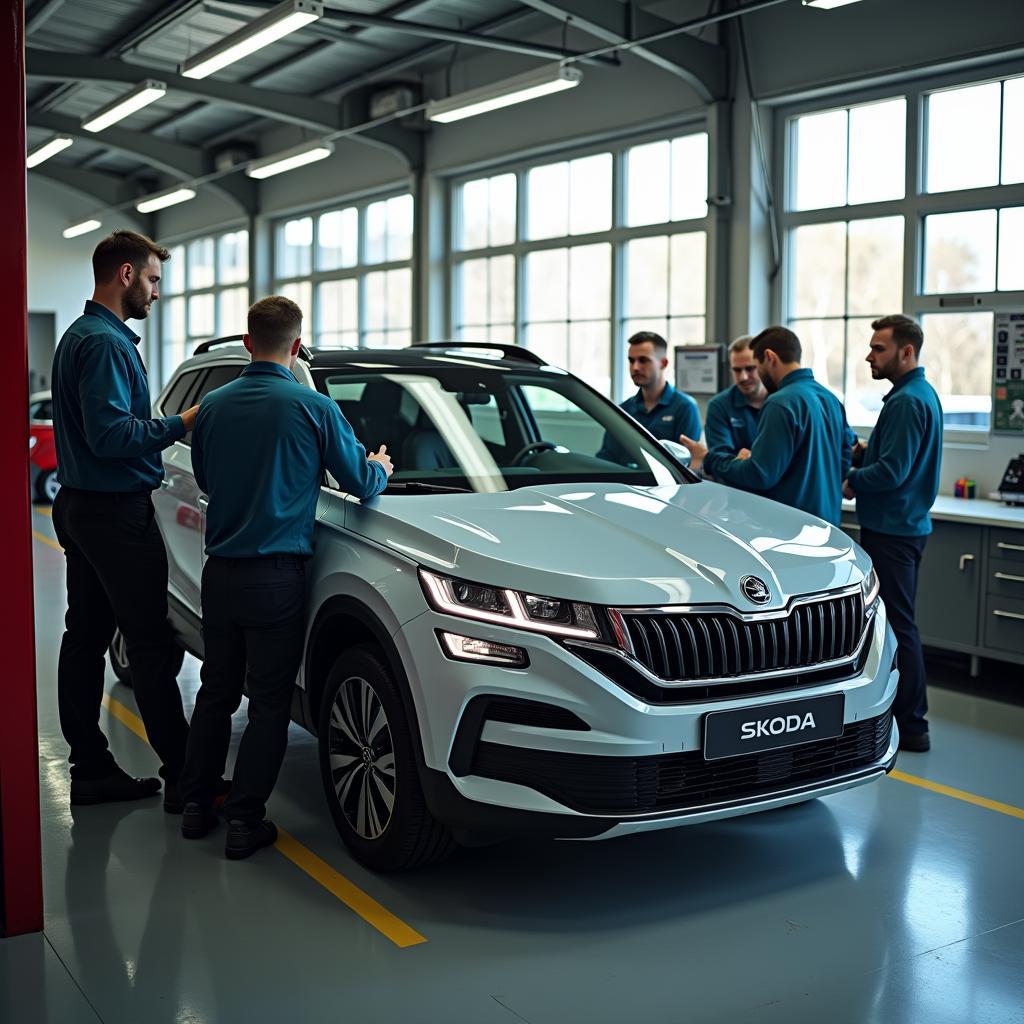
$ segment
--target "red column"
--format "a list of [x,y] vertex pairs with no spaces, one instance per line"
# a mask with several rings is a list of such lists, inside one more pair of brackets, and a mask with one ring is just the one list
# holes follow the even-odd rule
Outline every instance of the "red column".
[[0,603],[0,643],[4,660],[3,709],[0,721],[0,933],[9,936],[43,929],[34,642],[31,519],[28,468],[28,368],[26,268],[27,227],[26,222],[24,0],[7,0],[0,3],[0,130],[5,141],[0,148],[0,194],[4,200],[4,230],[0,245],[0,303],[6,325],[0,336],[0,535],[3,539],[3,598]]

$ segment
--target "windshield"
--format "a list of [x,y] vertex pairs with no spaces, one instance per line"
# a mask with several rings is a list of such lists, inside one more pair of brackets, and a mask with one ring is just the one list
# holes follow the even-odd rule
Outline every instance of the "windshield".
[[494,492],[543,483],[608,482],[650,486],[692,482],[695,478],[679,466],[623,412],[562,370],[554,368],[509,372],[465,363],[427,369],[398,367],[313,369],[316,387],[336,401],[359,439],[371,453],[386,444],[395,466],[388,493],[416,493],[449,489]]

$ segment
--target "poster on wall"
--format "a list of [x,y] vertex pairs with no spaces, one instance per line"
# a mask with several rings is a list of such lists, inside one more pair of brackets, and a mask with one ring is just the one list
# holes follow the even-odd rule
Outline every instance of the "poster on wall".
[[993,433],[1024,435],[1024,312],[1011,313],[999,313],[995,314],[994,340]]
[[721,389],[720,375],[721,345],[688,345],[676,346],[674,350],[675,364],[675,387],[689,394],[709,397],[718,393]]

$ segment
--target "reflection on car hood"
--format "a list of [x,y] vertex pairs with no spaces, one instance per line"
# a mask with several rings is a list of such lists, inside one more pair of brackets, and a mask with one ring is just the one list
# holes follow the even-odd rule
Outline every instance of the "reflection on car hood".
[[[639,487],[617,484],[558,484],[534,486],[501,493],[425,496],[384,496],[362,504],[352,500],[344,502],[346,528],[403,554],[427,568],[473,581],[563,598],[617,606],[716,602],[747,610],[783,606],[790,597],[860,583],[868,567],[867,557],[845,534],[814,516],[754,495],[706,482],[696,485]],[[763,579],[772,594],[769,604],[755,607],[740,591],[739,581],[747,574]]]

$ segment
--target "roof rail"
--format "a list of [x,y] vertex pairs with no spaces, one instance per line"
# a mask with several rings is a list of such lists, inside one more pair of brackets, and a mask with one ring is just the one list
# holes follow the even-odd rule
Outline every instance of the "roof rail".
[[415,343],[409,348],[416,349],[432,349],[446,351],[469,350],[488,350],[501,352],[503,357],[512,360],[516,360],[539,366],[548,365],[546,361],[536,353],[524,347],[510,344],[483,342],[450,341],[446,342],[421,342]]
[[[239,334],[205,341],[196,346],[192,354],[196,356],[208,353],[215,348],[226,345],[243,343],[243,335]],[[308,364],[312,364],[313,356],[309,349],[304,345],[300,345],[298,357]]]

